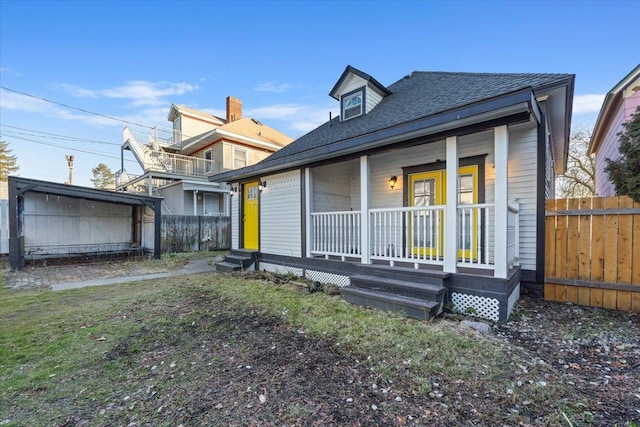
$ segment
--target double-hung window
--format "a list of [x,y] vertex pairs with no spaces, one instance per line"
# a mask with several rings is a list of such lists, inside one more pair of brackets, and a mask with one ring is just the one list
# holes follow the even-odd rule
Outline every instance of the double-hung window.
[[364,89],[362,88],[342,97],[342,114],[343,120],[347,120],[362,115],[364,111],[363,109],[364,101]]

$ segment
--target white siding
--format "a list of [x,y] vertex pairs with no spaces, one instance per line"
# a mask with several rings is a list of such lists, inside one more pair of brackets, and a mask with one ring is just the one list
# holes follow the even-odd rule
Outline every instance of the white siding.
[[519,199],[520,209],[520,264],[523,269],[530,270],[536,270],[536,219],[537,187],[536,183],[537,173],[537,126],[528,124],[509,128],[510,145],[509,150],[509,200],[510,204],[515,198]]
[[331,212],[340,211],[359,210],[359,200],[357,205],[354,205],[353,196],[354,192],[359,195],[358,187],[353,190],[351,184],[351,176],[355,175],[359,176],[359,167],[357,161],[345,162],[319,167],[313,169],[313,197],[312,212]]
[[356,75],[350,75],[345,81],[341,87],[338,95],[342,96],[342,95],[367,85],[367,81]]
[[[230,203],[231,237],[231,249],[240,249],[241,245],[239,240],[240,236],[239,211],[239,201],[241,200],[242,194],[237,193],[232,197],[230,197]],[[233,188],[240,189],[240,185],[238,183],[234,183],[230,185]]]
[[219,127],[219,125],[215,125],[206,121],[187,116],[181,115],[181,131],[184,139],[194,137],[203,133],[208,132]]
[[184,192],[181,185],[173,185],[159,189],[160,196],[164,197],[162,204],[162,215],[192,215],[192,209],[185,214],[185,201]]
[[375,90],[370,86],[372,85],[368,85],[365,98],[366,98],[366,113],[368,113],[382,100],[382,96]]
[[301,180],[301,171],[292,171],[285,173],[268,176],[261,178],[267,182],[267,186],[260,195],[260,251],[264,253],[279,255],[301,257],[302,253]]
[[28,193],[28,197],[25,197],[23,222],[25,241],[25,254],[32,254],[37,256],[40,252],[48,254],[68,254],[122,249],[128,247],[132,237],[132,206],[59,196],[50,196],[38,193]]

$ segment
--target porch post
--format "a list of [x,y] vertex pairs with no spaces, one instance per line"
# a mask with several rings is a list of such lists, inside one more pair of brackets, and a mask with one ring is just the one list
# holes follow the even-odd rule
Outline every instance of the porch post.
[[361,202],[361,261],[364,265],[370,263],[369,232],[369,220],[370,198],[370,179],[369,160],[368,156],[362,156],[360,159],[360,180]]
[[304,191],[305,197],[304,204],[305,202],[305,240],[306,244],[304,257],[311,257],[313,229],[312,217],[311,216],[313,206],[312,201],[312,187],[313,189],[311,169],[306,167],[304,170],[304,181],[305,187]]
[[508,152],[509,138],[507,124],[494,128],[494,145],[495,167],[495,184],[494,239],[494,276],[500,278],[507,278],[508,272],[507,248],[508,244]]
[[197,198],[198,190],[193,190],[193,214],[194,216],[198,215],[197,210]]
[[457,269],[457,232],[458,222],[457,218],[458,194],[458,168],[457,137],[446,137],[446,196],[444,228],[444,263],[443,268],[444,272],[456,273]]

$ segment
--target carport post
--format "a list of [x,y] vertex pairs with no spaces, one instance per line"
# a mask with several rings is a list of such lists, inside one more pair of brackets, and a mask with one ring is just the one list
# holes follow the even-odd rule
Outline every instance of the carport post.
[[161,259],[161,228],[162,220],[161,215],[162,217],[161,208],[161,200],[156,200],[154,203],[154,256],[155,259]]

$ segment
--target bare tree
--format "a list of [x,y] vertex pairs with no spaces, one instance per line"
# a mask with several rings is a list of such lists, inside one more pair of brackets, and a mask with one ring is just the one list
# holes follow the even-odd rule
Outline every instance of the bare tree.
[[578,128],[571,136],[570,140],[566,173],[557,178],[556,183],[557,195],[561,198],[591,197],[595,195],[595,157],[587,155],[591,137],[591,130],[586,128]]

